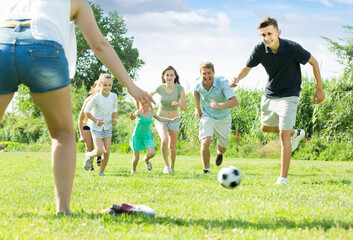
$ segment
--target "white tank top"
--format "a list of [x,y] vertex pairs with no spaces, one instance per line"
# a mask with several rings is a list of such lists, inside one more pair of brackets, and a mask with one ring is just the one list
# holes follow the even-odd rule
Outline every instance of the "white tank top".
[[76,63],[77,49],[74,23],[70,21],[70,0],[1,0],[0,15],[0,22],[8,20],[31,19],[31,27],[33,38],[40,40],[50,40],[55,41],[61,44],[65,50],[65,53],[69,63],[70,78],[73,78],[76,70]]

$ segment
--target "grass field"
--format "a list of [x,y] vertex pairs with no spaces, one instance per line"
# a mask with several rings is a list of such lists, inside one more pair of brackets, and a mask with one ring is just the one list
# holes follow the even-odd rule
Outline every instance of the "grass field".
[[[217,183],[217,173],[220,168],[215,166],[212,159],[212,174],[203,175],[201,161],[199,156],[188,157],[178,156],[175,174],[165,175],[161,173],[163,168],[161,156],[156,156],[152,161],[154,168],[151,173],[147,171],[143,162],[139,164],[136,175],[130,175],[130,165],[131,155],[112,154],[111,159],[106,171],[107,177],[98,177],[96,172],[85,172],[82,167],[83,154],[78,155],[76,174],[71,206],[74,213],[74,217],[55,216],[53,181],[50,159],[50,153],[0,153],[0,195],[0,239],[353,239],[352,225],[353,221],[353,162],[292,161],[290,170],[289,185],[279,186],[274,185],[279,173],[280,164],[279,160],[257,159],[225,159],[223,166],[235,164],[242,172],[243,176],[241,185],[232,191],[224,188]],[[109,207],[112,203],[146,204],[156,211],[156,217],[124,215],[118,216],[101,215],[98,211]]]

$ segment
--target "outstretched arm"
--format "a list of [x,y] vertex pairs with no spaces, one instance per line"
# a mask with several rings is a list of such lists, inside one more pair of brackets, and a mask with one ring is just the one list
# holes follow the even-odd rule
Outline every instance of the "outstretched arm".
[[152,96],[135,85],[132,81],[116,52],[102,34],[95,20],[93,12],[89,4],[86,0],[71,0],[71,20],[75,20],[80,30],[91,48],[100,61],[101,61],[118,80],[120,82],[126,87],[127,91],[131,96],[135,98],[137,106],[138,107],[144,103],[148,103],[149,106],[152,110],[152,103],[154,103]]
[[230,81],[229,87],[234,87],[238,86],[239,81],[247,76],[250,71],[252,68],[246,66],[242,68],[238,74],[236,78],[235,76],[231,82]]
[[314,95],[314,102],[317,103],[323,102],[325,98],[322,84],[321,75],[318,62],[317,61],[313,56],[311,56],[308,62],[311,64],[313,72],[317,87],[316,91]]

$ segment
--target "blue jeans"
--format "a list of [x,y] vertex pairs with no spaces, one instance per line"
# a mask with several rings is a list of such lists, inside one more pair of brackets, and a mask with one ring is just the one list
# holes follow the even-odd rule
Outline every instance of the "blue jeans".
[[34,93],[43,93],[59,89],[68,86],[70,83],[68,68],[68,64],[63,47],[55,41],[41,40],[34,39],[32,36],[30,27],[18,27],[14,28],[0,28],[0,94],[9,94],[18,91],[18,85],[22,83],[29,87],[30,91]]

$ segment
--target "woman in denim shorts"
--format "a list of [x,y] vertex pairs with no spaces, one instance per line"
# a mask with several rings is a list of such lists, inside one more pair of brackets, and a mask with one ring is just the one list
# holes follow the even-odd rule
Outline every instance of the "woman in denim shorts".
[[[67,27],[74,19],[82,33],[96,55],[127,89],[130,94],[134,97],[138,104],[147,103],[151,108],[152,97],[146,92],[137,87],[132,81],[114,50],[101,33],[95,21],[92,9],[86,0],[65,0],[60,1],[42,0],[12,0],[2,2],[0,14],[0,120],[7,107],[21,83],[29,87],[33,101],[38,105],[44,116],[52,141],[52,157],[57,213],[72,214],[70,208],[70,201],[75,170],[76,158],[76,143],[72,115],[69,74],[67,57],[61,43],[52,40],[56,38],[66,40],[66,32],[61,36],[54,34],[65,32],[57,26]],[[42,38],[49,35],[54,38]],[[70,38],[75,38],[73,33]]]
[[[162,78],[162,84],[156,90],[151,93],[153,95],[156,93],[158,93],[160,97],[160,103],[158,111],[158,115],[161,117],[173,118],[179,116],[178,111],[178,107],[187,112],[186,98],[184,88],[180,84],[179,77],[176,71],[172,66],[169,66],[163,70],[161,78]],[[164,175],[174,171],[175,162],[176,158],[176,143],[179,129],[180,119],[172,122],[161,122],[156,120],[155,123],[157,130],[161,140],[161,149],[164,161],[165,166],[163,171]],[[168,153],[168,144],[170,151],[170,164],[169,166]]]

